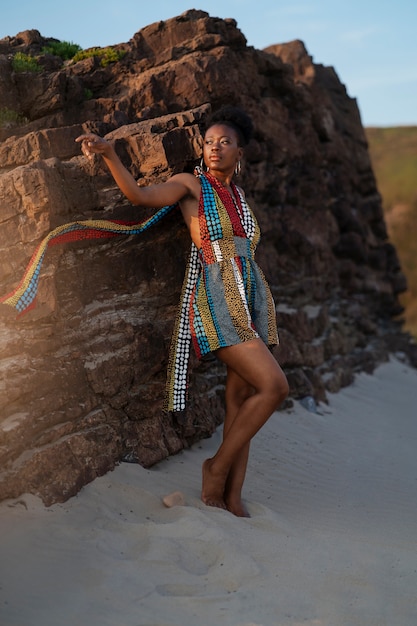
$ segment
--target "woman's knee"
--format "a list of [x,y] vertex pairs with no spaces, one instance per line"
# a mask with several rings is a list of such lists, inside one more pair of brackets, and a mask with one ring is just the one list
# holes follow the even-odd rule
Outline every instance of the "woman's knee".
[[282,374],[279,385],[279,404],[282,404],[288,396],[289,394],[290,389],[289,388],[289,384],[287,378],[283,372],[282,373]]
[[289,393],[289,385],[286,377],[284,373],[278,365],[277,370],[273,374],[267,382],[267,393],[274,398],[277,406],[280,406],[284,402],[287,397]]

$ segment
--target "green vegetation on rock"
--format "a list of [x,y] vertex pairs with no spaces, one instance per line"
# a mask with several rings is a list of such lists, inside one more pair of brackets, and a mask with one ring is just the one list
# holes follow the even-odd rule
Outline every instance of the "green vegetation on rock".
[[59,57],[65,60],[69,60],[73,58],[76,54],[82,50],[81,46],[72,42],[62,41],[51,41],[48,45],[43,48],[43,52],[51,54]]
[[10,128],[21,125],[27,123],[28,119],[17,112],[6,107],[0,108],[0,128]]
[[17,52],[13,57],[12,62],[12,66],[13,70],[17,73],[28,72],[32,72],[34,73],[42,71],[42,68],[39,64],[36,58],[30,55],[21,52]]
[[98,47],[78,51],[73,58],[74,63],[84,59],[92,57],[99,57],[101,66],[105,67],[110,64],[116,62],[120,60],[125,56],[126,52],[123,50],[117,50],[112,47],[99,48]]

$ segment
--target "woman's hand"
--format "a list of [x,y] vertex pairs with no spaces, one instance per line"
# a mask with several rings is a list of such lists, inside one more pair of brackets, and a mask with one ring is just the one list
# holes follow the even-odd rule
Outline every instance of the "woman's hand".
[[113,150],[111,145],[109,142],[97,135],[92,133],[91,133],[81,135],[74,140],[77,142],[81,142],[81,151],[89,160],[93,159],[94,154],[100,154],[105,157],[110,157],[112,150]]

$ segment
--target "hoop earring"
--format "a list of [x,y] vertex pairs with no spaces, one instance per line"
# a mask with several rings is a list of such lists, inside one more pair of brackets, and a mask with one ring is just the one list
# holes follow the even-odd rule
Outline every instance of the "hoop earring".
[[241,172],[241,161],[239,160],[236,164],[234,172],[236,176],[239,176]]
[[202,171],[206,171],[209,172],[209,168],[207,167],[205,167],[204,158],[205,157],[202,157],[200,163],[200,168]]

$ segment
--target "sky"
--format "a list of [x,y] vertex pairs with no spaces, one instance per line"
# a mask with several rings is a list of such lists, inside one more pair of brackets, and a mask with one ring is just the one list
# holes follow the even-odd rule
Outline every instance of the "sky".
[[205,10],[211,17],[234,18],[250,46],[260,49],[276,43],[283,43],[297,39],[302,40],[315,63],[333,67],[352,98],[356,98],[364,126],[382,126],[417,125],[417,1],[412,0],[286,0],[201,0],[193,5],[191,1],[173,0],[74,0],[63,2],[59,0],[21,0],[17,1],[6,0],[1,10],[0,25],[0,39],[28,29],[38,29],[43,36],[76,43],[84,48],[128,42],[136,32],[151,23],[172,18],[191,8]]

